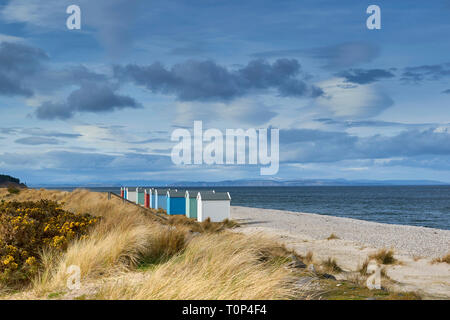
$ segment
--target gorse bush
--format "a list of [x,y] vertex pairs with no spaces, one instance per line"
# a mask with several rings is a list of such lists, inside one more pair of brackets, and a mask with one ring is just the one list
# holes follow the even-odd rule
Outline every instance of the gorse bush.
[[65,251],[70,241],[78,237],[86,237],[89,228],[100,219],[87,214],[76,214],[63,210],[57,202],[45,200],[35,202],[0,202],[0,282],[6,284],[21,284],[29,280],[38,271],[39,263],[39,255],[42,249],[50,248],[56,251]]

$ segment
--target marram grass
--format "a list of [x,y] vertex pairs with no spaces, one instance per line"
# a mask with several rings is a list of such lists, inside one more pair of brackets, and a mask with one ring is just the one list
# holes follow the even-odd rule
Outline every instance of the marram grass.
[[[143,213],[140,208],[124,203],[119,199],[107,200],[106,195],[77,189],[73,193],[42,190],[24,190],[18,195],[12,195],[0,190],[0,199],[33,201],[47,199],[64,203],[63,209],[75,213],[88,213],[101,219],[90,231],[87,238],[71,240],[64,252],[44,248],[40,255],[41,267],[38,274],[29,286],[12,296],[6,298],[25,298],[30,299],[53,298],[70,299],[80,297],[91,299],[291,299],[299,296],[285,257],[289,254],[287,250],[272,240],[261,236],[250,237],[228,231],[228,227],[235,227],[234,223],[199,225],[191,220],[181,217],[162,223]],[[81,289],[73,291],[68,290],[66,285],[69,275],[67,271],[70,265],[79,265],[81,272]]]

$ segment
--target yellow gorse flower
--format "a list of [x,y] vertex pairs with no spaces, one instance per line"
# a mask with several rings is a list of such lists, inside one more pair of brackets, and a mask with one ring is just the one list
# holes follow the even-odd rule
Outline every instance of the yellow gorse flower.
[[27,275],[19,277],[23,279],[31,279],[39,269],[39,252],[46,246],[57,250],[64,251],[72,240],[77,238],[85,239],[90,227],[100,220],[87,214],[73,213],[65,210],[54,201],[43,200],[36,202],[0,202],[0,284],[5,281],[7,282],[10,277],[17,279],[17,273]]

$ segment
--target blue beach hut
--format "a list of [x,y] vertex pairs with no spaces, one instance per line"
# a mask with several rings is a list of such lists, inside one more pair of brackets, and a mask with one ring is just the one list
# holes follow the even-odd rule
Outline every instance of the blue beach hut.
[[167,210],[167,193],[168,189],[155,189],[155,196],[156,204],[155,209],[160,209]]
[[173,190],[168,190],[167,193],[167,214],[170,215],[185,215],[186,211],[186,207],[185,192]]

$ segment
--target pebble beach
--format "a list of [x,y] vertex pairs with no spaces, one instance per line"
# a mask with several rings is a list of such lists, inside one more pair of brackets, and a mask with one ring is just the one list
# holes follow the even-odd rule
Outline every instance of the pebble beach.
[[300,235],[316,240],[325,239],[332,234],[343,240],[348,240],[361,245],[371,246],[377,248],[393,248],[404,253],[412,255],[432,257],[439,257],[446,254],[450,251],[450,231],[430,228],[402,225],[386,224],[340,217],[336,217],[317,214],[286,211],[233,206],[231,210],[231,217],[246,226],[258,226],[275,230],[281,230]]
[[[396,290],[417,292],[427,299],[450,299],[450,265],[446,263],[436,263],[432,260],[444,256],[450,252],[450,231],[437,229],[404,225],[385,224],[354,219],[316,214],[235,206],[231,206],[231,218],[241,225],[235,231],[248,234],[261,233],[271,237],[303,256],[310,251],[318,262],[331,258],[335,259],[345,272],[341,276],[344,280],[347,274],[357,273],[363,262],[367,260],[369,256],[381,249],[392,249],[398,262],[392,265],[383,265],[387,275],[394,282]],[[333,234],[332,240],[328,239]]]

